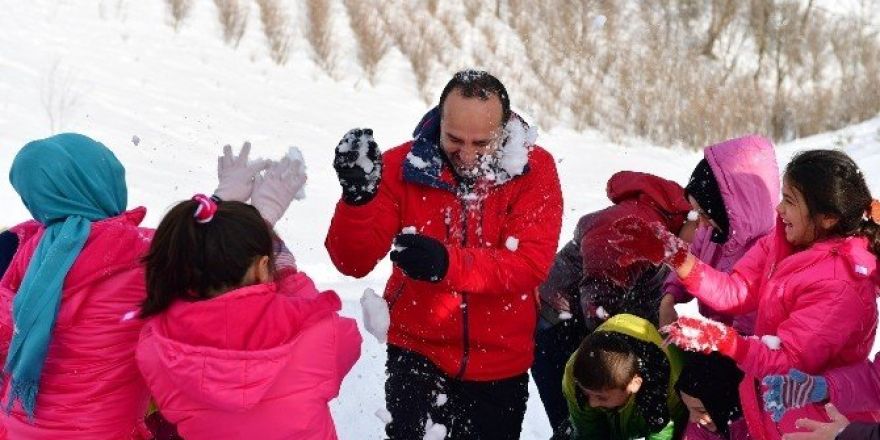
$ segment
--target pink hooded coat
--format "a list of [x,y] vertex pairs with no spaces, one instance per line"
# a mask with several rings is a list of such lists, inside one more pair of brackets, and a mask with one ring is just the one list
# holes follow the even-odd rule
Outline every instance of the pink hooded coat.
[[[18,404],[9,415],[0,410],[1,438],[24,439],[117,439],[143,438],[147,431],[142,422],[149,400],[147,388],[137,368],[134,354],[143,321],[133,317],[145,297],[145,275],[139,260],[148,250],[153,231],[137,227],[146,214],[145,208],[138,208],[112,218],[93,223],[87,241],[64,281],[61,303],[40,381],[34,424],[30,423]],[[5,360],[13,332],[12,302],[43,231],[37,222],[31,221],[12,228],[19,236],[19,248],[0,284],[0,362]],[[3,405],[5,409],[9,382],[3,379]]]
[[750,440],[746,420],[742,418],[729,424],[729,438],[722,437],[722,434],[709,431],[701,427],[694,423],[689,423],[684,435],[683,440]]
[[284,277],[276,283],[247,286],[208,300],[193,302],[177,301],[165,312],[149,320],[143,330],[137,352],[138,363],[163,417],[176,425],[180,435],[188,440],[211,439],[337,439],[328,402],[337,395],[342,381],[360,355],[361,338],[354,320],[337,316],[341,302],[334,292],[319,293],[310,279],[301,272]]
[[[803,417],[828,420],[822,407],[812,406],[787,412],[779,424],[774,424],[763,410],[763,403],[758,380],[769,374],[785,374],[793,367],[810,374],[819,374],[829,369],[865,361],[874,341],[878,315],[875,301],[878,291],[877,279],[872,276],[876,271],[877,259],[868,249],[867,239],[861,237],[833,238],[814,243],[807,249],[796,252],[785,239],[783,226],[780,220],[775,230],[750,249],[729,274],[717,271],[700,261],[683,282],[688,291],[714,309],[723,313],[742,314],[757,311],[755,336],[777,336],[782,344],[775,350],[757,338],[740,339],[733,357],[746,376],[740,388],[741,401],[751,435],[757,440],[781,438],[781,433],[796,432],[794,421]],[[871,421],[877,414],[847,414],[852,420]]]
[[872,411],[880,411],[880,354],[878,354],[872,362],[865,361],[849,366],[828,371],[824,375],[827,381],[830,400],[841,412]]
[[[729,238],[725,244],[718,244],[711,241],[712,229],[708,226],[699,227],[689,250],[698,258],[718,271],[729,272],[740,258],[760,239],[773,229],[776,217],[775,208],[779,201],[780,179],[773,145],[768,139],[755,135],[728,141],[706,148],[704,155],[715,176],[729,219]],[[710,307],[703,301],[699,301],[701,315],[735,327],[741,334],[748,335],[753,334],[755,313],[734,316],[718,312]],[[672,295],[678,303],[687,302],[692,299],[673,272],[667,281],[665,292]]]

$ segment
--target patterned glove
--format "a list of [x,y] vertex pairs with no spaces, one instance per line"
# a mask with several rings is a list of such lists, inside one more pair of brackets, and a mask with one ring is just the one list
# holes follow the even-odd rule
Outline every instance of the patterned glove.
[[253,190],[254,181],[256,176],[269,165],[269,161],[263,160],[249,161],[248,157],[251,149],[251,144],[245,141],[238,156],[233,156],[231,145],[225,145],[223,151],[223,156],[218,157],[218,186],[214,193],[220,200],[246,202],[249,198]]
[[808,375],[796,369],[791,369],[787,375],[768,375],[762,380],[767,389],[763,396],[765,409],[770,414],[774,422],[779,422],[788,410],[805,406],[814,403],[819,403],[828,398],[828,391],[827,382],[824,377]]
[[390,255],[391,260],[409,277],[419,281],[439,282],[444,278],[448,270],[449,261],[447,248],[439,241],[426,235],[401,233],[394,238],[394,248]]
[[678,346],[684,350],[702,352],[707,354],[716,351],[731,358],[735,352],[739,336],[735,329],[718,322],[703,318],[689,317],[681,317],[673,323],[663,327],[661,331],[667,335],[667,341]]
[[362,205],[368,203],[376,195],[381,176],[382,164],[381,152],[373,138],[373,130],[368,129],[353,129],[346,133],[337,146],[335,152],[334,166],[343,192],[342,197],[345,202],[351,205]]
[[665,263],[675,268],[684,264],[688,255],[688,244],[675,235],[669,232],[664,226],[657,222],[648,223],[638,217],[628,216],[615,221],[612,227],[619,237],[608,242],[622,254],[617,260],[618,265],[626,267],[637,261],[647,261],[655,265]]
[[282,217],[292,201],[301,191],[307,179],[304,163],[300,160],[294,160],[290,156],[286,156],[278,162],[273,162],[265,173],[256,177],[251,200],[252,205],[256,207],[266,221],[273,225]]

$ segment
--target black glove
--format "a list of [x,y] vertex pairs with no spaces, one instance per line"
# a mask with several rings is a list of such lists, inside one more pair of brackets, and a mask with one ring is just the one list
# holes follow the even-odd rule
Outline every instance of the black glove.
[[382,169],[381,152],[373,138],[373,130],[368,129],[353,129],[347,132],[337,146],[335,152],[334,167],[343,190],[342,197],[345,202],[351,205],[362,205],[368,203],[377,194]]
[[390,255],[391,260],[409,277],[419,281],[439,282],[445,277],[448,270],[449,262],[448,253],[445,246],[440,241],[424,235],[416,234],[398,234],[394,240],[394,249]]

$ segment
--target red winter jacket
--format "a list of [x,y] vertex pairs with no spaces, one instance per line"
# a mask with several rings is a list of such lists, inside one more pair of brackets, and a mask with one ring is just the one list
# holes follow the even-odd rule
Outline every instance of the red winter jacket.
[[352,206],[340,201],[337,205],[325,243],[333,262],[342,273],[357,277],[367,275],[389,250],[394,236],[405,227],[415,226],[419,233],[438,239],[445,244],[449,254],[449,267],[446,277],[437,284],[409,279],[395,266],[383,294],[390,307],[391,321],[388,343],[423,354],[451,377],[469,380],[494,380],[512,377],[527,371],[533,360],[533,336],[537,314],[535,290],[546,276],[554,255],[561,226],[562,200],[560,185],[552,156],[540,147],[531,146],[525,172],[501,183],[480,183],[474,192],[463,197],[457,195],[457,185],[438,145],[439,123],[436,110],[425,117],[415,133],[416,138],[383,154],[383,171],[378,193],[373,200],[363,206]]

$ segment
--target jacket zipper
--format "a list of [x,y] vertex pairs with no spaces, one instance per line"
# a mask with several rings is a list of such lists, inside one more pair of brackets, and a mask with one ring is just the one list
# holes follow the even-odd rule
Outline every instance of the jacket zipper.
[[389,298],[390,299],[386,302],[388,303],[389,311],[393,307],[400,297],[401,296],[406,283],[405,280],[402,280],[401,284],[396,290]]
[[[461,306],[463,326],[463,351],[461,365],[459,370],[455,377],[456,380],[461,380],[466,370],[468,364],[470,351],[469,336],[468,307],[468,294],[465,292],[461,292],[462,300]],[[468,228],[467,221],[467,212],[465,200],[459,199],[462,211],[460,218],[462,233],[461,244],[463,248],[467,245]]]

